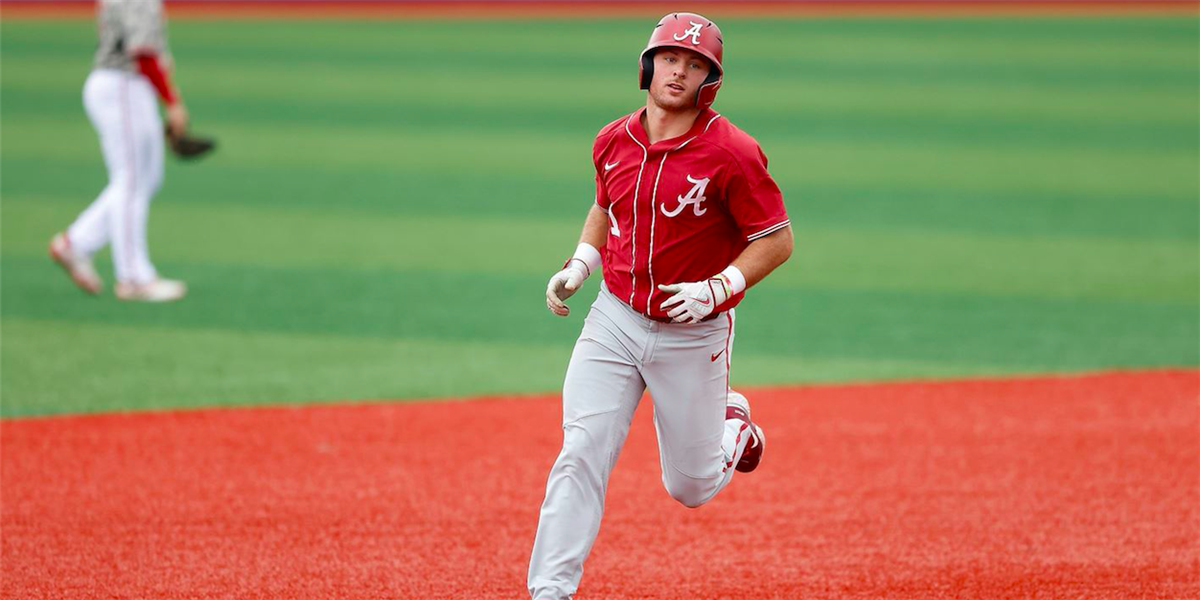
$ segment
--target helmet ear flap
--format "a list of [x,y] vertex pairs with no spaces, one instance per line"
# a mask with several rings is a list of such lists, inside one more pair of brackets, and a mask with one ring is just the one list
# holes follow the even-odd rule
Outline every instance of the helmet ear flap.
[[705,107],[709,106],[715,98],[716,92],[715,88],[711,92],[706,103],[701,99],[711,87],[716,88],[720,86],[715,84],[719,84],[722,78],[722,73],[714,66],[710,71],[704,82],[697,88],[696,101],[697,107],[702,105]]
[[654,63],[653,59],[655,52],[652,50],[648,50],[642,53],[640,60],[640,89],[646,90],[649,89],[653,76]]

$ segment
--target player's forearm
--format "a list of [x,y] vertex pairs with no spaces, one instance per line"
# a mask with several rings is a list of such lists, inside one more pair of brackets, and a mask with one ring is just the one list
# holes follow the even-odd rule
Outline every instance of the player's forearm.
[[603,247],[607,239],[608,217],[607,213],[598,206],[593,204],[586,218],[580,237],[580,243],[586,243],[599,250]]
[[763,279],[778,267],[788,260],[792,252],[794,244],[792,228],[789,226],[754,241],[733,261],[732,265],[740,271],[746,280],[747,289]]
[[601,269],[602,261],[600,250],[603,246],[606,239],[607,214],[597,206],[593,204],[586,218],[581,234],[579,243],[574,254],[564,265],[564,269],[574,267],[581,269],[582,275],[581,281]]

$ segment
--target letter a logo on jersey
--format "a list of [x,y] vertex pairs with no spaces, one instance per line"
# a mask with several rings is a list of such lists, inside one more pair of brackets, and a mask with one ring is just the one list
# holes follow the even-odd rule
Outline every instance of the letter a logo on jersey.
[[663,214],[668,217],[675,217],[683,211],[684,207],[690,204],[693,206],[693,211],[695,216],[701,216],[706,213],[707,208],[701,208],[700,204],[707,199],[704,194],[710,178],[696,179],[687,174],[687,180],[694,185],[686,196],[678,196],[679,205],[673,210],[669,211],[662,205],[659,206]]
[[677,41],[682,41],[686,38],[691,37],[692,39],[691,43],[698,46],[700,42],[699,38],[703,24],[695,22],[689,21],[692,27],[680,34],[676,34],[672,37]]

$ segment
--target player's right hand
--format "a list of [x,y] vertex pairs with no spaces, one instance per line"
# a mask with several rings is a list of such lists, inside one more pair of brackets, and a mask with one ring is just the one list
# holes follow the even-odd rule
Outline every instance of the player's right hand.
[[169,134],[174,137],[182,137],[187,131],[189,123],[189,115],[187,110],[182,101],[181,101],[167,107],[166,112],[167,130]]
[[552,276],[547,284],[546,297],[547,309],[559,316],[568,316],[570,311],[564,301],[575,293],[588,276],[580,261],[571,260],[566,267]]

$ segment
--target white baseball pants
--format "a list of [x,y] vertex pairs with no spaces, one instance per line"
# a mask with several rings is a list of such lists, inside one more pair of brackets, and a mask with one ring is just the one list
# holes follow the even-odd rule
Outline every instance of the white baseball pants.
[[88,208],[80,215],[67,231],[69,242],[75,251],[89,256],[111,243],[116,279],[121,282],[142,283],[155,279],[157,273],[149,258],[147,246],[147,223],[150,201],[162,183],[164,149],[163,130],[155,93],[151,85],[142,75],[115,70],[97,69],[86,80],[83,95],[85,109],[98,135],[108,175],[108,184]]
[[549,475],[530,564],[528,587],[533,600],[568,599],[575,593],[582,574],[582,565],[593,544],[600,525],[608,478],[625,440],[634,412],[647,387],[652,395],[663,483],[671,497],[688,507],[698,507],[714,497],[730,481],[749,437],[742,434],[743,422],[725,419],[730,354],[734,335],[733,310],[710,321],[692,325],[667,324],[647,319],[613,296],[603,285],[586,319],[569,364],[563,390],[563,447]]

